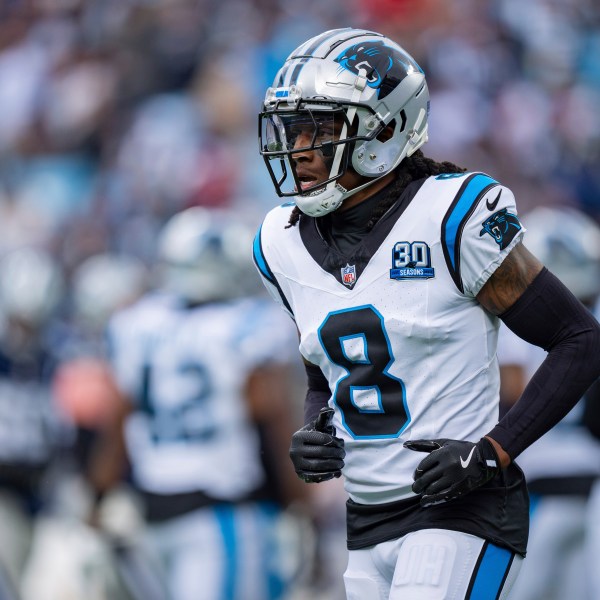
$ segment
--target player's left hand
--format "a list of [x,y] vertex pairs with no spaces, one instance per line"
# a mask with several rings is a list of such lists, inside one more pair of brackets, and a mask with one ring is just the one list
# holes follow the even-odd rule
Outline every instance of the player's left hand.
[[420,505],[426,507],[452,500],[467,493],[491,480],[500,471],[500,462],[493,446],[488,439],[483,438],[478,442],[461,441],[449,439],[417,440],[404,442],[404,447],[416,451],[430,453],[419,464],[414,474],[413,492],[421,495]]

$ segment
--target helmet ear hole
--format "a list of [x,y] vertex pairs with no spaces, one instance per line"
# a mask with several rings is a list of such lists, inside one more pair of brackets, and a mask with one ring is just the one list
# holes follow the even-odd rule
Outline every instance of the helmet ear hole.
[[399,132],[403,132],[405,130],[406,126],[407,118],[404,110],[403,108],[400,112],[401,124],[399,131]]
[[395,131],[396,125],[396,121],[394,118],[376,137],[377,140],[382,143],[386,142],[393,137]]

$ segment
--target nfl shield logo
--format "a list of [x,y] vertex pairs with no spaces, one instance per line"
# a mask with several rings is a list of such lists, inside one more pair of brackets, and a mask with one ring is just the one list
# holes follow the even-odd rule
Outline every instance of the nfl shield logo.
[[356,270],[355,265],[350,266],[348,263],[346,266],[341,269],[341,273],[342,279],[343,284],[347,286],[352,286],[356,281]]

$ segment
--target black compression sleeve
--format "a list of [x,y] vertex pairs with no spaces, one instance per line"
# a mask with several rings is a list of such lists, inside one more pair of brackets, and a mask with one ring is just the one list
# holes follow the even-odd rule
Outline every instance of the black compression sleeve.
[[308,388],[304,406],[304,423],[307,424],[315,420],[321,408],[326,406],[331,395],[328,382],[321,370],[318,366],[305,363],[305,367],[308,381]]
[[592,315],[552,273],[544,268],[513,306],[500,317],[513,332],[526,341],[545,349],[549,354],[534,375],[518,401],[506,414],[489,434],[513,459],[561,420],[573,407],[600,374],[600,325]]

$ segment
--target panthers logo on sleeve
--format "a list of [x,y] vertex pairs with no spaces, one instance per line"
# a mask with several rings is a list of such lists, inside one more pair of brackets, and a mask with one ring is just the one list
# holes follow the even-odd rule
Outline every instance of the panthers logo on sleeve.
[[402,55],[395,49],[385,45],[383,41],[375,41],[356,44],[346,49],[335,58],[335,62],[339,63],[341,69],[346,69],[358,75],[360,68],[367,70],[367,86],[379,90],[378,98],[384,98],[401,81],[405,78],[410,67],[401,59]]
[[479,235],[481,237],[487,233],[492,236],[502,250],[508,246],[518,232],[522,227],[517,216],[508,212],[508,208],[504,208],[492,215],[482,223],[482,228]]

